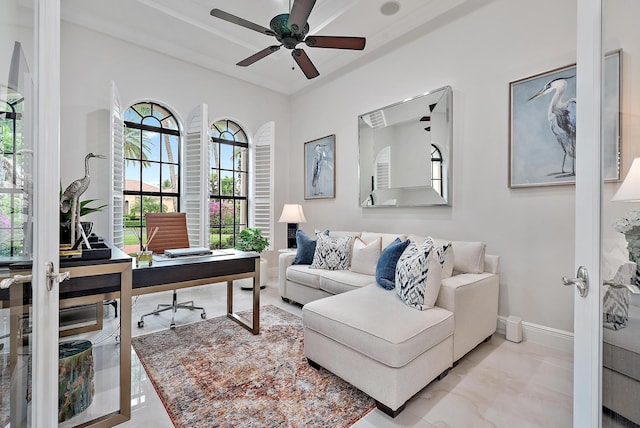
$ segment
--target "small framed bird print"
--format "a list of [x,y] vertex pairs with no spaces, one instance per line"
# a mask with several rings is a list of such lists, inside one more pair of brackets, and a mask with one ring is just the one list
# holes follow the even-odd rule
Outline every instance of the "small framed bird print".
[[[515,81],[510,82],[509,161],[509,187],[523,187],[568,184],[575,184],[576,145],[576,65],[574,64]],[[602,110],[602,128],[604,157],[604,177],[606,181],[616,181],[620,179],[620,128],[621,50],[606,54],[603,71],[604,78]]]

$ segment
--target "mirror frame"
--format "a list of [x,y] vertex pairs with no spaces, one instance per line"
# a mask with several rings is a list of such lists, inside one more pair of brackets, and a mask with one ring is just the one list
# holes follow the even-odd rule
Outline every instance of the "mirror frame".
[[[448,85],[432,91],[362,114],[358,116],[358,152],[359,206],[363,208],[410,207],[435,206],[452,206],[453,156],[453,89]],[[370,147],[374,142],[366,141],[362,134],[362,122],[366,116],[410,103],[417,103],[434,96],[442,91],[442,96],[437,98],[436,104],[444,103],[445,130],[446,136],[439,144],[443,147],[438,147],[441,151],[446,147],[448,153],[442,155],[442,177],[443,183],[441,196],[430,185],[407,187],[392,187],[388,189],[401,196],[405,194],[426,200],[423,204],[415,201],[407,203],[397,203],[397,199],[390,199],[395,203],[377,204],[373,200],[370,205],[368,200],[372,200],[375,190],[365,191],[363,179],[372,186],[372,176],[362,177],[362,170],[371,170],[371,168],[363,168],[363,146],[367,143]],[[431,115],[428,107],[424,115]],[[431,153],[431,145],[429,141],[428,153]],[[414,119],[419,120],[420,115]],[[407,120],[413,120],[410,116]]]

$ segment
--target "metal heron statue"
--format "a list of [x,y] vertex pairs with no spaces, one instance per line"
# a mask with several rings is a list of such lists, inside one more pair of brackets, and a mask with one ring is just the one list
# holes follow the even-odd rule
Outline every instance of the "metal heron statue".
[[566,91],[568,85],[567,80],[575,76],[552,79],[537,93],[527,100],[529,101],[552,92],[555,92],[548,107],[548,119],[551,130],[555,136],[564,153],[562,165],[562,174],[570,172],[565,170],[565,165],[567,154],[571,159],[571,169],[570,174],[575,176],[575,158],[576,136],[576,100],[574,97],[563,102],[562,98]]
[[80,207],[79,198],[88,188],[90,183],[89,164],[89,159],[94,158],[105,159],[105,156],[92,153],[88,153],[85,157],[85,173],[84,177],[73,181],[65,190],[62,195],[60,202],[60,211],[63,213],[71,212],[70,242],[73,247],[76,241],[76,233],[80,216]]

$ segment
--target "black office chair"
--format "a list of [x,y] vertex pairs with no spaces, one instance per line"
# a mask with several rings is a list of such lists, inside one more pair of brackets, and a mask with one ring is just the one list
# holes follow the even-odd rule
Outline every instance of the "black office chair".
[[[149,243],[147,248],[155,254],[163,254],[166,249],[189,248],[189,243],[185,213],[146,213],[145,217],[146,219],[147,237],[150,237],[155,228],[159,228]],[[172,310],[171,329],[175,328],[175,314],[178,309],[201,310],[201,318],[206,320],[206,313],[204,308],[195,306],[193,301],[177,303],[177,290],[173,289],[172,304],[159,304],[155,310],[141,316],[137,326],[141,329],[144,325],[144,317],[151,315],[157,315],[162,312]]]

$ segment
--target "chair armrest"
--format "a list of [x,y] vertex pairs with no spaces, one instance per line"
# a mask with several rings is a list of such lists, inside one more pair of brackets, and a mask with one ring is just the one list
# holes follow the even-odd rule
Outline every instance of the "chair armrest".
[[279,267],[278,280],[280,296],[286,298],[287,298],[286,287],[286,271],[288,267],[292,265],[295,259],[296,252],[287,252],[279,254]]

